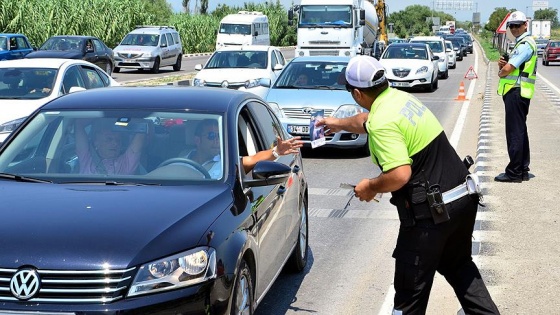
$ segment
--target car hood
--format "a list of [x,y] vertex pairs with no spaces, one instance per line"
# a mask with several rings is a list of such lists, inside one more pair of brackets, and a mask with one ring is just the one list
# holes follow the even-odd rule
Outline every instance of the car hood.
[[303,108],[310,107],[320,109],[330,109],[335,110],[342,105],[351,104],[356,104],[349,92],[345,90],[330,90],[308,89],[293,89],[271,88],[266,97],[266,101],[270,103],[272,102],[276,103],[283,108]]
[[[223,184],[172,187],[152,186],[112,186],[41,184],[1,181],[0,190],[2,201],[0,228],[0,247],[2,251],[0,258],[0,267],[17,268],[23,265],[30,265],[44,269],[102,269],[105,263],[114,268],[125,268],[158,259],[197,246],[204,233],[221,213],[232,205],[232,198],[229,186]],[[32,190],[33,198],[24,197]]]
[[157,49],[157,46],[151,46],[131,45],[120,45],[113,49],[114,53],[115,52],[123,54],[131,53],[135,54],[152,52]]
[[382,59],[380,62],[389,73],[391,69],[400,69],[398,68],[407,69],[412,69],[410,70],[418,69],[423,66],[432,67],[433,63],[427,60],[420,60],[400,59]]
[[17,119],[29,116],[33,112],[52,98],[52,96],[48,96],[40,99],[29,99],[25,100],[11,99],[0,99],[0,124],[1,124]]
[[271,78],[270,72],[266,69],[232,68],[220,68],[218,69],[203,69],[197,74],[195,78],[203,80],[207,82],[213,82],[220,83],[226,80],[229,82],[244,82],[249,79],[270,78],[273,82],[275,78]]
[[80,51],[71,50],[71,51],[48,50],[39,50],[30,53],[26,55],[26,58],[52,58],[75,59],[81,59],[83,55]]

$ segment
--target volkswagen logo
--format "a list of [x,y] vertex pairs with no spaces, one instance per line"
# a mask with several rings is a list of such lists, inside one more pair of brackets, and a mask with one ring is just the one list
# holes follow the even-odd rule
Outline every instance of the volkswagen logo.
[[40,284],[40,279],[39,275],[35,269],[26,268],[18,271],[12,278],[10,282],[10,290],[13,296],[21,300],[27,300],[35,296],[39,292]]
[[305,107],[307,108],[303,108],[302,111],[303,113],[308,114],[312,114],[312,113],[314,109],[310,107]]
[[224,80],[221,85],[223,88],[228,88],[229,84],[227,80]]

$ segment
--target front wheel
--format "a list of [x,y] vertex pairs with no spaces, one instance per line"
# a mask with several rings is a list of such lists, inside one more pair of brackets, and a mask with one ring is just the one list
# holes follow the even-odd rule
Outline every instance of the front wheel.
[[252,315],[254,311],[253,299],[253,283],[251,271],[245,260],[242,260],[239,267],[236,277],[235,287],[233,292],[232,307],[230,314],[233,315]]
[[151,70],[151,74],[152,73],[156,74],[159,73],[160,63],[160,59],[158,58],[156,58],[156,61],[155,59],[154,64]]
[[111,75],[113,71],[112,72],[113,68],[113,67],[111,63],[107,63],[105,68],[105,72],[109,75]]
[[297,243],[288,262],[286,266],[289,271],[294,272],[299,272],[303,271],[307,263],[308,257],[308,213],[307,200],[304,199],[301,206],[301,217],[299,226],[298,237]]

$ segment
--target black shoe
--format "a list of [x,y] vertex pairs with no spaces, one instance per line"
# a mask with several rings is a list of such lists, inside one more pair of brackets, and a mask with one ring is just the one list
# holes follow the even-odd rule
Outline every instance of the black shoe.
[[522,181],[529,181],[529,173],[527,172],[523,172],[522,175]]
[[522,178],[515,178],[511,177],[505,173],[502,173],[500,174],[494,178],[495,181],[502,182],[507,182],[520,183],[522,182]]

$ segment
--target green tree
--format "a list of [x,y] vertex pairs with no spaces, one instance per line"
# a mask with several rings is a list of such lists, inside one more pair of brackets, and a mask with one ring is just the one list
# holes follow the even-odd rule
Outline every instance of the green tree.
[[491,32],[495,32],[500,25],[503,20],[509,12],[512,12],[516,10],[508,10],[507,8],[503,7],[497,7],[491,15],[490,15],[488,23],[484,26],[484,29]]
[[190,12],[189,9],[189,4],[190,0],[182,0],[182,6],[184,10],[185,13],[189,13]]
[[538,10],[534,12],[534,19],[537,20],[550,20],[551,22],[551,26],[554,28],[559,26],[558,13],[557,9],[549,8],[548,9],[544,9]]
[[200,13],[203,14],[207,14],[208,6],[208,0],[201,0]]

